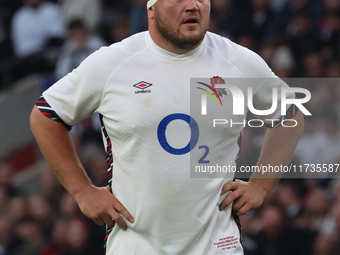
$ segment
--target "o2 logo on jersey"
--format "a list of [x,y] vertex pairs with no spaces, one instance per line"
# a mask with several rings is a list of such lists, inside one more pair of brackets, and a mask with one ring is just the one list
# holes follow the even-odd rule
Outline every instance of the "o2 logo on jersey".
[[[176,114],[172,114],[165,117],[159,124],[157,132],[158,140],[162,148],[169,153],[175,155],[183,155],[190,152],[197,144],[199,139],[199,128],[197,122],[190,116],[185,114],[177,113]],[[173,148],[168,142],[166,136],[166,129],[169,124],[175,120],[182,120],[186,122],[190,126],[191,132],[191,138],[189,142],[185,147],[181,148]],[[209,163],[209,160],[204,160],[209,153],[209,147],[205,145],[201,145],[203,146],[199,146],[199,149],[206,149],[204,154],[199,161],[199,163]]]

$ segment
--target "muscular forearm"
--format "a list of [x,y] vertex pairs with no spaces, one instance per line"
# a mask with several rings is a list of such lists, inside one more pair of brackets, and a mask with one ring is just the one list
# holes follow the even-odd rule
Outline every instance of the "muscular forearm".
[[[258,166],[275,166],[288,165],[291,159],[304,128],[304,121],[303,114],[299,110],[294,118],[299,124],[295,127],[285,127],[281,126],[277,128],[272,129],[268,129],[265,135],[263,144],[259,159],[257,163]],[[265,175],[262,173],[254,173],[251,177],[249,181],[251,182],[255,182],[261,186],[264,190],[267,195],[272,189],[281,177],[282,173],[266,173]]]
[[115,221],[124,230],[128,227],[120,214],[121,214],[133,224],[134,219],[121,203],[105,188],[100,188],[93,186],[90,180],[84,170],[78,158],[68,131],[63,124],[54,121],[44,116],[36,106],[35,106],[31,113],[30,122],[32,131],[46,160],[47,160],[54,172],[63,185],[75,199],[83,213],[90,218],[93,219],[96,224],[101,225],[105,224],[110,225]]
[[63,185],[74,198],[80,193],[80,191],[91,185],[91,183],[82,166],[77,156],[69,133],[65,127],[60,123],[54,121],[44,116],[36,106],[35,106],[31,113],[30,122],[31,128],[34,135],[45,158],[50,165],[56,175]]
[[[248,182],[244,182],[240,180],[232,181],[229,182],[223,186],[221,194],[223,195],[227,192],[232,191],[223,201],[220,206],[220,210],[224,210],[226,208],[233,202],[233,209],[238,215],[242,215],[251,209],[258,208],[263,202],[265,198],[275,185],[281,176],[281,173],[269,173],[265,174],[261,173],[254,173]],[[290,161],[296,146],[304,128],[303,120],[303,116],[301,112],[298,112],[294,118],[299,124],[295,127],[280,127],[267,130],[260,155],[257,165],[268,166],[274,166],[287,165]]]

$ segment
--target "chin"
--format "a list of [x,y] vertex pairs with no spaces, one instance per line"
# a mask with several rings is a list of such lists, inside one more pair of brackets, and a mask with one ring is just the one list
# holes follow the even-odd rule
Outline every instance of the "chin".
[[185,38],[189,40],[198,40],[202,38],[203,37],[204,37],[205,32],[203,33],[202,31],[195,29],[197,30],[191,30],[190,32],[190,30],[183,33],[181,34],[183,34],[183,38]]

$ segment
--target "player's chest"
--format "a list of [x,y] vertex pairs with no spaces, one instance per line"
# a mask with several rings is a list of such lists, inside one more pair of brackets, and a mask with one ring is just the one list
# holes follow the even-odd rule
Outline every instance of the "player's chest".
[[[107,122],[110,122],[113,129],[120,129],[124,128],[125,130],[138,129],[145,127],[158,126],[161,121],[169,115],[178,114],[182,114],[186,116],[191,116],[193,102],[199,103],[201,97],[198,91],[205,93],[202,89],[207,89],[214,98],[212,99],[222,103],[225,109],[231,109],[232,99],[231,95],[222,91],[210,91],[209,87],[213,88],[217,83],[221,82],[222,77],[237,77],[238,73],[233,68],[229,68],[223,63],[213,59],[207,61],[200,59],[180,62],[157,62],[153,66],[149,60],[148,64],[138,63],[132,69],[128,68],[122,68],[117,70],[109,79],[103,96],[102,105],[100,110]],[[202,79],[208,86],[196,83],[197,78]]]

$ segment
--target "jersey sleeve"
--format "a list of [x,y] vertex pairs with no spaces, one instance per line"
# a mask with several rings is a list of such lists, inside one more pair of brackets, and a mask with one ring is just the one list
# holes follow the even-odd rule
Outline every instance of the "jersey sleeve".
[[107,61],[109,53],[109,49],[104,47],[91,55],[80,64],[80,66],[54,84],[47,90],[43,94],[44,99],[49,106],[66,125],[72,126],[84,119],[91,116],[96,113],[100,105],[106,83],[109,76],[112,70],[112,66]]
[[[274,107],[273,112],[265,115],[253,114],[264,122],[266,126],[270,128],[280,126],[283,120],[291,118],[295,116],[297,112],[297,107],[294,105],[287,105],[283,112],[286,114],[282,115],[282,107],[281,103],[282,101],[281,94],[282,88],[290,87],[286,83],[279,78],[273,73],[271,71],[270,77],[261,80],[262,85],[258,89],[253,96],[252,104],[255,109],[263,111],[268,110]],[[284,96],[288,99],[294,99],[296,93],[290,92]],[[276,94],[276,100],[274,99]]]
[[52,120],[63,124],[67,129],[69,132],[71,129],[73,127],[65,123],[51,107],[44,98],[44,97],[41,96],[35,103],[39,110],[47,117]]

